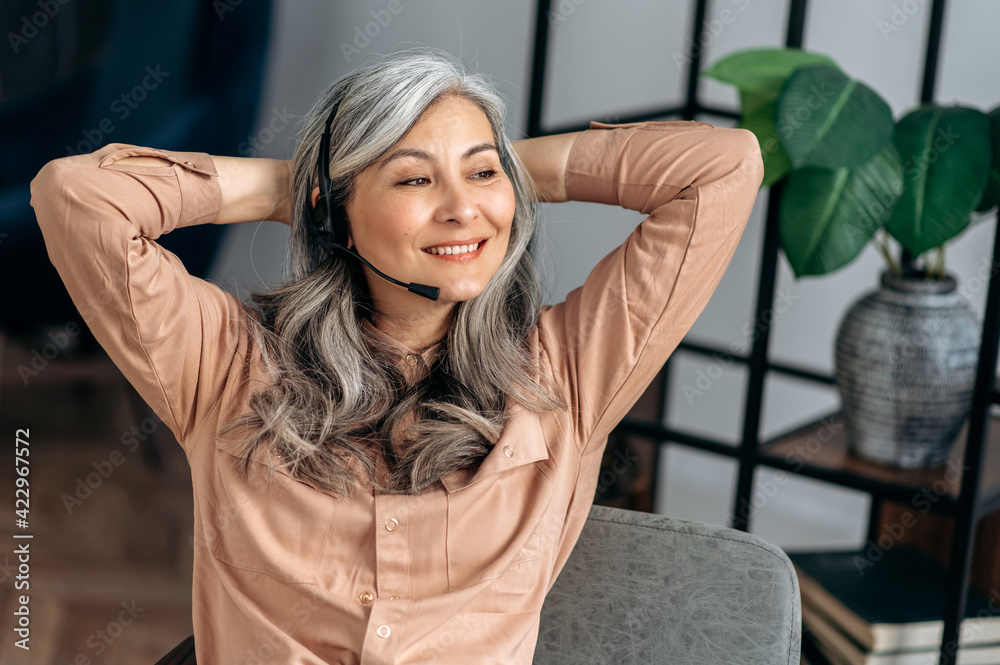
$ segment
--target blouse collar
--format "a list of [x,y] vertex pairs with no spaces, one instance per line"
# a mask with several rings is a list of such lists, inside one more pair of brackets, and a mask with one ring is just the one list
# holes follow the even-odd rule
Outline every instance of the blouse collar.
[[397,358],[398,363],[408,378],[412,379],[424,373],[437,358],[440,353],[444,338],[441,339],[422,349],[411,348],[382,330],[374,326],[370,321],[366,320],[363,324],[369,336],[379,348],[390,353]]

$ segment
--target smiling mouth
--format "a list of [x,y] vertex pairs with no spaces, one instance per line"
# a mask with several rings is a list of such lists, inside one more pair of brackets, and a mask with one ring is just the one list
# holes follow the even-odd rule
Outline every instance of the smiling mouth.
[[457,255],[470,254],[476,252],[486,241],[481,241],[473,244],[449,246],[442,246],[427,248],[422,251],[432,255]]

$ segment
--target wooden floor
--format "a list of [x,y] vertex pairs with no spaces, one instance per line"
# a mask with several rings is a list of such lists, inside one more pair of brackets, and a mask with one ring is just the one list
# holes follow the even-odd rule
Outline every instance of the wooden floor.
[[[64,352],[25,382],[17,366],[31,367],[31,348],[8,341],[0,353],[0,538],[0,662],[4,665],[152,665],[191,632],[192,503],[189,471],[185,457],[168,429],[143,407],[128,384],[105,356],[89,362],[73,362]],[[30,507],[27,530],[15,525],[15,436],[20,428],[29,429]],[[16,647],[15,616],[21,594],[29,594],[30,652]],[[19,561],[14,549],[23,543],[30,543],[30,590],[17,590]],[[163,453],[160,469],[155,467],[139,444],[138,437],[157,437]],[[14,539],[13,534],[33,534],[32,540]]]

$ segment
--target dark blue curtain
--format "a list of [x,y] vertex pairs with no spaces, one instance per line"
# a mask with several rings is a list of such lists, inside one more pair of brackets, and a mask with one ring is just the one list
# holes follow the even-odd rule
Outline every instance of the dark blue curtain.
[[[112,142],[233,155],[253,131],[269,38],[271,0],[175,0],[159,3],[100,0],[7,0],[0,5],[5,44],[0,45],[0,278],[5,287],[0,310],[0,325],[8,334],[29,335],[45,324],[63,325],[79,317],[47,256],[29,201],[28,183],[47,161],[69,154],[88,152]],[[178,255],[191,273],[203,277],[210,268],[225,228],[205,225],[165,235],[160,243]]]

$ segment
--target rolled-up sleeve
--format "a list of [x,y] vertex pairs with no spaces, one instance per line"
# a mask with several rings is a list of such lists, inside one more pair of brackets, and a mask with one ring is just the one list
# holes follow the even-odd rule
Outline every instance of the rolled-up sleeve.
[[[50,258],[89,329],[133,386],[185,447],[199,412],[210,408],[220,395],[241,336],[239,301],[218,287],[189,274],[177,256],[155,242],[159,236],[181,227],[214,222],[222,199],[214,163],[208,154],[172,152],[113,143],[93,153],[59,159],[46,164],[31,183],[31,200]],[[151,156],[163,159],[162,167],[119,162],[128,156]]]
[[629,410],[699,316],[729,265],[750,215],[763,174],[759,146],[753,134],[746,130],[718,128],[703,123],[679,121],[609,125],[595,123],[575,141],[567,163],[566,186],[569,199],[616,205],[648,215],[622,244],[610,253],[593,270],[582,287],[572,291],[564,302],[543,310],[539,323],[539,341],[547,356],[554,377],[569,403],[582,453],[601,449],[610,431]]

